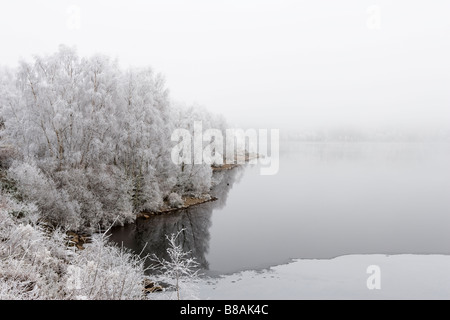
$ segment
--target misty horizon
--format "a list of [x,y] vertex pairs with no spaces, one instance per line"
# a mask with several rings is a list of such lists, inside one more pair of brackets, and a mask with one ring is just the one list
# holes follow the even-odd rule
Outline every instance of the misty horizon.
[[25,11],[22,4],[14,3],[0,10],[0,34],[4,42],[0,58],[1,64],[15,66],[20,59],[30,60],[33,54],[44,55],[55,51],[60,43],[76,47],[81,57],[99,53],[116,58],[121,66],[152,67],[156,72],[164,75],[173,101],[203,106],[212,112],[223,114],[231,125],[241,127],[270,128],[292,131],[300,131],[348,128],[379,130],[386,127],[410,131],[426,131],[447,130],[450,116],[450,65],[447,60],[450,55],[449,13],[450,2],[436,1],[425,6],[419,1],[376,2],[352,1],[317,3],[305,1],[282,1],[275,4],[271,1],[229,1],[225,4],[199,0],[189,2],[177,1],[153,1],[142,4],[132,1],[126,3],[115,1],[89,3],[85,1],[53,1],[28,2]]

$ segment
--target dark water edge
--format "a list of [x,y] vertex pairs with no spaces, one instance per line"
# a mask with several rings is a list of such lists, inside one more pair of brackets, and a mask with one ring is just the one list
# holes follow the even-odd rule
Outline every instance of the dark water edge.
[[[209,252],[210,230],[212,223],[212,217],[213,211],[224,207],[227,200],[228,194],[234,183],[238,181],[244,172],[246,164],[229,170],[215,171],[213,176],[221,182],[214,186],[211,192],[214,201],[209,201],[186,208],[159,215],[149,215],[145,218],[141,217],[137,218],[135,223],[122,226],[113,227],[108,233],[109,240],[117,245],[125,247],[142,256],[150,255],[154,254],[160,258],[168,259],[167,248],[168,250],[168,242],[165,235],[175,234],[182,230],[177,240],[177,244],[182,246],[183,250],[191,253],[191,255],[199,264],[202,274],[214,275],[214,272],[209,272],[209,264],[206,256]],[[148,260],[147,265],[152,264]]]

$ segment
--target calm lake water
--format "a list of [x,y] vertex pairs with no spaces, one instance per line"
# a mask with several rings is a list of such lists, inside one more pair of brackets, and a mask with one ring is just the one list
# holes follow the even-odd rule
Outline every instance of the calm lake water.
[[220,173],[224,179],[213,191],[220,200],[164,216],[154,216],[147,220],[138,220],[136,224],[112,229],[111,240],[139,252],[146,245],[144,252],[165,256],[166,244],[164,235],[185,229],[180,240],[186,250],[191,250],[207,274],[223,274],[248,269],[258,269],[288,262],[291,258],[310,258],[327,259],[342,255],[379,253],[386,254],[412,253],[419,254],[450,254],[450,143],[314,143],[286,142],[281,145],[280,169],[278,174],[273,176],[260,176],[258,165],[250,165]]

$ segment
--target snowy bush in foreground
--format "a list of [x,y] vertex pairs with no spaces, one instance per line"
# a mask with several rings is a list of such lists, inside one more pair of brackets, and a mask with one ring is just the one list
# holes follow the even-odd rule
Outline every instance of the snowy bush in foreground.
[[85,250],[78,250],[74,247],[68,248],[66,234],[59,230],[47,231],[36,224],[28,222],[29,213],[19,219],[11,214],[18,208],[35,210],[34,206],[19,205],[9,194],[0,192],[0,300],[23,299],[75,299],[92,300],[151,299],[192,299],[196,297],[196,283],[198,279],[198,264],[195,259],[190,257],[192,253],[183,251],[182,246],[177,245],[178,237],[182,231],[167,237],[169,243],[168,260],[153,256],[153,261],[157,263],[154,267],[159,271],[159,275],[152,276],[152,280],[171,285],[164,293],[145,294],[144,285],[149,280],[145,273],[145,261],[148,257],[141,257],[126,249],[109,244],[105,234],[94,234],[91,243],[85,245]]
[[[5,299],[57,299],[62,296],[60,279],[64,275],[67,263],[70,255],[66,251],[64,244],[64,238],[61,232],[55,231],[49,235],[45,233],[37,227],[29,224],[21,223],[14,218],[11,218],[9,211],[11,208],[3,205],[0,211],[1,226],[0,231],[0,300]],[[2,203],[4,203],[6,196],[2,195]]]
[[143,289],[145,277],[144,272],[144,262],[145,258],[141,258],[128,250],[107,244],[107,239],[102,235],[96,235],[86,249],[77,254],[69,268],[66,289],[69,293],[69,298],[75,299],[114,300],[130,299],[135,300],[145,298]]
[[39,226],[27,223],[25,218],[21,219],[15,218],[11,214],[19,205],[8,195],[1,192],[0,197],[0,300],[21,299],[145,299],[143,292],[143,284],[146,277],[144,273],[144,260],[124,249],[108,244],[106,238],[102,235],[95,236],[91,244],[87,245],[85,249],[80,251],[68,248],[65,234],[57,229],[51,232],[42,230]]

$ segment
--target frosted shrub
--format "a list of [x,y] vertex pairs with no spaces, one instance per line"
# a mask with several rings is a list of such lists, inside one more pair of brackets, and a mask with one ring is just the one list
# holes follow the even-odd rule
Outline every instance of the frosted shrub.
[[146,278],[144,275],[144,264],[145,258],[141,258],[125,248],[121,248],[107,244],[107,239],[102,235],[97,235],[89,245],[81,252],[76,257],[70,268],[66,284],[66,288],[69,293],[71,298],[78,299],[112,300],[131,299],[141,299],[145,298],[143,290],[144,282]]
[[29,203],[19,202],[15,201],[12,197],[8,195],[9,196],[2,196],[0,200],[0,211],[4,213],[4,216],[0,216],[0,231],[2,223],[7,223],[12,221],[10,217],[17,217],[30,223],[36,224],[41,214],[38,211],[38,207],[33,203]]
[[99,226],[106,228],[114,221],[121,225],[125,223],[133,222],[134,218],[131,200],[131,186],[128,179],[117,169],[111,166],[101,166],[99,168],[83,170],[77,169],[64,170],[55,174],[56,180],[61,187],[69,194],[71,199],[79,204],[82,227],[89,228],[93,231]]
[[9,175],[16,183],[18,191],[23,195],[25,199],[34,203],[39,207],[43,219],[48,221],[56,225],[60,225],[77,230],[82,223],[80,204],[76,201],[72,199],[66,190],[58,188],[54,181],[46,176],[42,171],[33,164],[15,162],[9,170]]
[[95,230],[98,226],[107,227],[114,221],[121,225],[134,221],[135,217],[132,206],[132,188],[130,182],[117,168],[102,166],[97,169],[69,169],[56,172],[50,177],[33,164],[15,162],[9,171],[9,177],[13,179],[20,194],[24,196],[26,200],[31,201],[41,210],[43,219],[54,225],[64,226],[69,229],[76,230],[81,228]]
[[[102,227],[106,227],[114,221],[118,224],[121,225],[135,221],[135,215],[133,214],[132,197],[132,184],[129,178],[118,168],[114,166],[101,165],[99,169],[91,169],[87,170],[87,175],[89,182],[89,189],[92,190],[95,196],[102,205],[102,212],[98,215],[103,218],[98,222]],[[87,222],[92,220],[86,218]]]
[[77,251],[67,248],[67,241],[64,233],[58,230],[50,232],[41,230],[39,226],[26,223],[26,218],[19,219],[10,215],[11,211],[18,205],[9,195],[2,192],[0,196],[0,300],[9,299],[145,299],[143,292],[144,281],[146,277],[144,273],[144,259],[122,248],[109,245],[104,235],[95,236],[92,243],[86,246],[85,250]]
[[183,194],[188,194],[194,196],[200,196],[205,193],[209,192],[212,186],[212,182],[211,180],[212,174],[212,170],[210,166],[205,164],[194,164],[190,165],[184,165],[184,170],[180,173],[178,183],[177,185],[179,190],[177,191]]
[[38,299],[40,296],[40,291],[36,284],[38,283],[39,279],[34,272],[36,271],[29,265],[27,265],[22,261],[11,259],[7,259],[3,258],[0,262],[0,300],[27,300]]
[[9,212],[15,205],[3,205],[7,203],[11,204],[15,201],[8,196],[1,193],[1,200],[3,204],[0,210],[0,217],[2,222],[0,228],[0,273],[0,299],[57,299],[62,297],[61,292],[60,280],[64,272],[68,258],[68,254],[65,248],[62,234],[58,231],[53,232],[51,235],[47,235],[36,226],[25,223],[21,223],[21,220],[10,216]]
[[[14,159],[19,157],[18,156],[17,152],[13,147],[9,146],[0,146],[0,171],[1,169],[5,170],[8,169],[11,165]],[[0,128],[2,124],[2,122],[1,117],[0,119]]]
[[190,251],[184,251],[181,245],[177,244],[178,238],[181,233],[185,231],[184,228],[177,233],[165,236],[169,244],[167,251],[169,259],[160,258],[154,255],[150,258],[154,263],[151,268],[159,272],[159,276],[155,279],[163,283],[169,284],[169,291],[163,296],[172,299],[195,299],[197,288],[196,284],[199,279],[199,263],[192,256]]
[[137,208],[137,211],[155,211],[159,209],[163,204],[163,200],[161,192],[159,188],[159,184],[149,175],[147,175],[142,183],[141,188],[136,191],[135,196],[135,208]]
[[179,208],[183,206],[184,202],[181,196],[176,193],[171,193],[168,198],[169,206],[173,208]]

